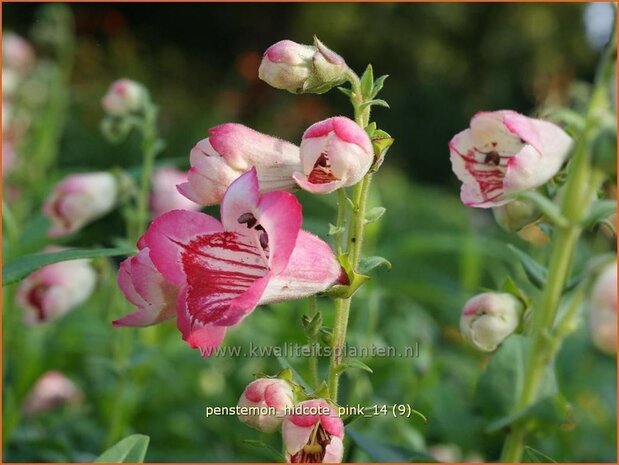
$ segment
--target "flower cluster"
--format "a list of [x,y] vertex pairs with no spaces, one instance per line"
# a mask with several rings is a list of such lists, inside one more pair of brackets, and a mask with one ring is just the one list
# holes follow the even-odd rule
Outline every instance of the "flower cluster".
[[261,378],[249,384],[241,396],[238,403],[239,407],[256,408],[256,414],[239,415],[239,419],[247,425],[264,432],[272,432],[281,427],[286,461],[290,463],[338,463],[342,461],[343,449],[344,425],[335,408],[325,399],[311,399],[295,402],[294,384],[284,379],[272,378]]

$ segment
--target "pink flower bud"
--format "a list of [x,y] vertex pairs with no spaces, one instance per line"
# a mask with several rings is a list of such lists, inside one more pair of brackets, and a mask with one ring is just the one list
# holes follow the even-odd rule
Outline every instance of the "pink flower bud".
[[152,178],[152,190],[150,200],[150,207],[155,217],[172,210],[178,209],[185,210],[199,210],[201,207],[178,192],[176,185],[187,181],[187,174],[172,167],[162,167],[155,171]]
[[301,163],[303,172],[294,172],[293,177],[301,188],[310,192],[320,194],[330,193],[340,188],[356,184],[364,177],[370,168],[374,159],[372,145],[369,137],[365,131],[353,121],[345,117],[340,116],[330,118],[310,126],[304,133],[300,148]]
[[511,294],[507,293],[486,292],[478,295],[470,299],[465,305],[462,312],[460,323],[461,332],[464,337],[479,350],[489,352],[494,351],[498,345],[516,330],[524,311],[524,306],[521,301]]
[[273,45],[266,50],[259,68],[259,78],[276,88],[290,91],[294,93],[322,93],[343,82],[348,68],[344,60],[338,55],[329,49],[316,39],[314,46],[304,45],[288,40],[283,40]]
[[527,117],[509,110],[490,112],[479,112],[471,119],[470,128],[458,133],[449,143],[450,155],[453,171],[463,184],[461,190],[461,198],[464,204],[472,207],[487,208],[502,205],[510,201],[509,194],[535,188],[545,183],[557,174],[568,155],[572,145],[572,140],[560,127],[548,122]]
[[147,96],[145,88],[140,84],[135,81],[125,78],[113,82],[102,100],[102,106],[105,111],[111,115],[118,116],[123,116],[142,109],[146,101]]
[[600,350],[611,355],[615,355],[617,351],[617,262],[613,262],[606,267],[598,278],[592,290],[589,305],[590,309],[589,320],[590,332],[594,345]]
[[290,190],[296,186],[291,174],[300,168],[299,148],[291,143],[260,133],[240,124],[227,123],[209,129],[210,137],[202,140],[193,148],[190,154],[191,168],[188,173],[188,181],[178,185],[178,190],[187,198],[202,205],[214,205],[220,203],[227,189],[231,183],[252,167],[256,168],[261,193],[285,190]]
[[88,223],[104,215],[113,209],[117,201],[118,189],[116,178],[107,172],[97,172],[93,173],[79,174],[69,176],[60,182],[55,188],[49,199],[45,203],[43,210],[45,215],[52,221],[52,228],[48,231],[51,237],[64,236],[75,232]]
[[33,67],[35,59],[34,51],[29,42],[20,36],[12,32],[6,32],[2,34],[2,60],[3,70],[4,72],[4,67],[12,69],[19,73],[23,73],[28,71]]
[[81,402],[83,398],[82,392],[73,382],[58,371],[49,371],[42,375],[36,382],[23,404],[23,410],[26,415],[31,416],[43,413],[49,411],[66,404],[77,404]]
[[[249,384],[241,396],[238,403],[239,407],[257,408],[263,411],[256,414],[244,415],[239,415],[239,420],[249,426],[264,432],[273,432],[279,427],[283,420],[285,409],[293,406],[293,392],[290,385],[287,381],[281,379],[265,378],[261,378]],[[275,414],[268,413],[270,408]]]
[[287,462],[292,463],[341,463],[343,454],[344,425],[334,408],[323,399],[303,401],[293,407],[294,413],[285,418],[282,425],[282,432]]
[[31,274],[21,282],[18,288],[16,297],[18,305],[24,309],[24,323],[28,325],[48,322],[59,318],[88,299],[94,290],[96,282],[96,275],[88,260],[70,260],[56,263],[42,267]]

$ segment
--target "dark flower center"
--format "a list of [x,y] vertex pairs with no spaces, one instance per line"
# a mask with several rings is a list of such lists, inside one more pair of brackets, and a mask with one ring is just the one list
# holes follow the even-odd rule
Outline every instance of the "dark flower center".
[[237,220],[240,224],[245,224],[249,230],[254,230],[259,233],[259,241],[260,245],[264,250],[268,249],[268,235],[264,229],[257,221],[257,220],[253,214],[248,212],[248,213],[241,214]]
[[311,172],[308,177],[308,182],[315,184],[321,184],[339,180],[338,178],[334,176],[331,170],[331,164],[327,154],[326,153],[322,153],[316,162]]
[[326,447],[331,443],[331,435],[325,431],[321,424],[317,423],[313,430],[308,443],[298,452],[290,457],[290,463],[322,463],[326,453]]

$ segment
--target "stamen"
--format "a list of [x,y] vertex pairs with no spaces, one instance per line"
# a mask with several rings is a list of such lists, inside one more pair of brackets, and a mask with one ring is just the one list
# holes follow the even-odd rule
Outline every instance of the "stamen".
[[252,213],[243,213],[237,220],[239,224],[246,224],[247,228],[251,229],[252,228],[257,224],[257,221],[255,217]]

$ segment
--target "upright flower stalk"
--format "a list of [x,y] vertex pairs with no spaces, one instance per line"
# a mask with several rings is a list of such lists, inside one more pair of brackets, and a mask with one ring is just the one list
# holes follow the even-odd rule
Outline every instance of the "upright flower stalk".
[[[599,127],[601,115],[609,106],[608,89],[615,65],[616,41],[616,31],[611,38],[601,62],[582,130],[578,136],[567,178],[563,199],[560,209],[561,216],[565,219],[565,224],[555,224],[555,233],[548,268],[548,278],[542,294],[534,309],[530,326],[530,336],[532,340],[532,346],[525,364],[524,383],[514,406],[514,412],[521,412],[536,401],[544,376],[561,346],[566,333],[560,330],[565,326],[563,321],[557,321],[557,314],[562,295],[571,267],[575,249],[583,228],[583,220],[589,211],[597,191],[604,179],[604,174],[593,166],[589,150]],[[526,433],[530,427],[525,420],[514,425],[505,442],[500,462],[519,462],[522,458]],[[563,318],[570,317],[570,312],[566,312]]]

